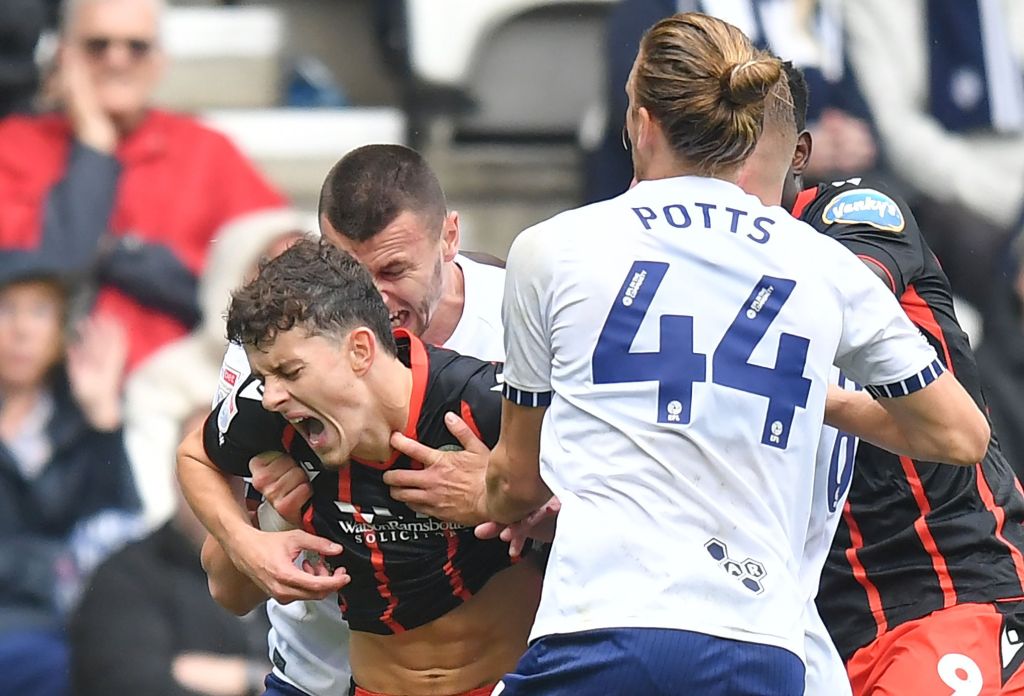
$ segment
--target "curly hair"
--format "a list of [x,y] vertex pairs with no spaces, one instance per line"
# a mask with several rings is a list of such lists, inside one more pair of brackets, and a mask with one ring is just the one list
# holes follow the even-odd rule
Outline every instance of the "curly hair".
[[368,272],[353,257],[323,241],[304,239],[294,244],[277,257],[261,263],[257,277],[233,293],[227,317],[228,340],[263,350],[273,344],[278,334],[299,326],[312,335],[342,337],[356,327],[364,326],[372,330],[383,349],[390,355],[397,355],[397,348],[391,330],[388,311]]

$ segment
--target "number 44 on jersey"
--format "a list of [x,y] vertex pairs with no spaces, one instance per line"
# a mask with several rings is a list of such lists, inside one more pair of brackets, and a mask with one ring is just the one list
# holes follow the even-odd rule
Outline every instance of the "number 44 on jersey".
[[[687,425],[691,419],[691,403],[695,384],[707,382],[707,355],[694,352],[693,316],[665,315],[660,317],[659,349],[655,352],[631,352],[632,344],[670,265],[664,262],[636,261],[630,269],[604,324],[592,357],[593,380],[596,385],[654,381],[658,383],[658,423]],[[712,383],[767,398],[768,404],[761,443],[785,450],[796,408],[805,408],[811,383],[803,374],[809,343],[808,339],[785,333],[781,335],[774,368],[751,364],[750,357],[794,289],[795,281],[763,275],[754,287],[716,348],[712,357]]]

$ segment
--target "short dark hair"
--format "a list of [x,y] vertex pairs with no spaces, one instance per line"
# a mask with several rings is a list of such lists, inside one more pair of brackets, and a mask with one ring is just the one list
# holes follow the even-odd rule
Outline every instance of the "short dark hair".
[[427,220],[436,219],[440,234],[441,222],[447,211],[447,204],[439,180],[422,156],[414,150],[403,146],[375,144],[361,147],[347,154],[332,167],[322,187],[319,202],[319,218],[327,220],[337,232],[354,241],[361,242],[372,238],[403,212],[410,211]]
[[798,133],[806,129],[809,94],[807,82],[801,70],[793,65],[792,61],[784,61],[783,66],[785,75],[788,83],[792,98],[794,117]]
[[372,330],[381,346],[389,355],[397,355],[397,348],[391,330],[388,311],[367,270],[348,254],[323,241],[304,239],[297,242],[275,258],[262,262],[257,277],[233,293],[227,319],[227,333],[231,341],[261,349],[273,342],[279,333],[300,326],[313,335],[329,335],[342,336],[358,326],[365,326]]

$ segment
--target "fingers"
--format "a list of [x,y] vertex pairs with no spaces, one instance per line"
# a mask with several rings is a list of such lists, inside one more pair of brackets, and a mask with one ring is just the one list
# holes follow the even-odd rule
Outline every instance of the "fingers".
[[312,496],[313,491],[311,485],[306,481],[301,484],[285,495],[281,498],[271,503],[281,516],[290,523],[296,526],[301,526],[302,522],[302,511],[305,504]]
[[412,459],[421,463],[425,466],[429,466],[435,463],[438,459],[440,452],[409,438],[398,432],[394,432],[391,437],[391,446]]
[[339,555],[343,552],[343,547],[339,544],[332,542],[325,538],[313,535],[301,530],[294,530],[287,533],[294,552],[293,559],[297,557],[300,551],[309,551],[314,552],[326,557],[331,557]]
[[474,532],[477,539],[492,539],[504,534],[505,530],[507,529],[506,525],[490,521],[476,525]]
[[416,470],[412,469],[396,470],[386,471],[383,475],[383,482],[394,489],[425,488],[429,488],[435,485],[434,476],[430,469]]
[[489,449],[483,441],[479,439],[473,431],[463,419],[453,412],[448,412],[445,416],[445,423],[450,433],[456,437],[463,449],[468,451],[489,453]]

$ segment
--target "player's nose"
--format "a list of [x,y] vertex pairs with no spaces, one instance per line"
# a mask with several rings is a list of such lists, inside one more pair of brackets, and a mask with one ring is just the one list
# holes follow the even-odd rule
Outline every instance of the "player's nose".
[[288,393],[283,387],[278,379],[273,377],[265,378],[262,402],[264,409],[271,411],[282,411],[284,406],[288,399]]

